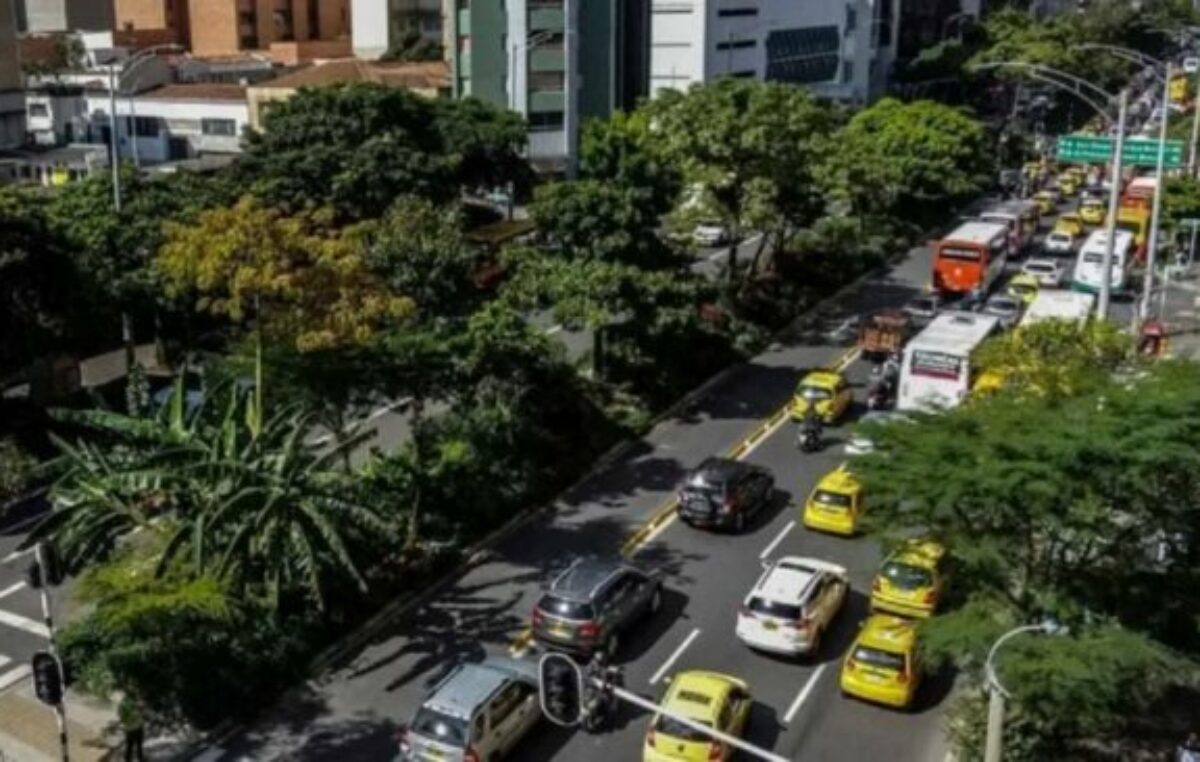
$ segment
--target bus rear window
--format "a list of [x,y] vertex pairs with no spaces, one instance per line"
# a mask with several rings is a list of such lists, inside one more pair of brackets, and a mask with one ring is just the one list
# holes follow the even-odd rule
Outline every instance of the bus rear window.
[[913,352],[911,357],[910,372],[915,375],[958,381],[961,373],[961,358],[946,353],[917,350]]
[[939,249],[939,257],[946,258],[973,261],[977,261],[981,258],[978,250],[958,247],[944,246]]

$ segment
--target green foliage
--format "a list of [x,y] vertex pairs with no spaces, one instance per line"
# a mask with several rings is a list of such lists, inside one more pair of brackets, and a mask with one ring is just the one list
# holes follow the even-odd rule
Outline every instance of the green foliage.
[[1031,759],[1104,730],[1119,734],[1122,721],[1171,683],[1195,683],[1200,645],[1194,617],[1200,605],[1200,569],[1195,562],[1200,523],[1196,497],[1200,488],[1200,457],[1193,446],[1200,436],[1200,375],[1188,364],[1164,363],[1129,381],[1098,382],[1068,398],[1006,392],[911,424],[876,429],[877,452],[855,462],[873,498],[868,523],[877,535],[891,541],[920,532],[945,543],[953,563],[954,598],[962,604],[932,619],[926,626],[926,645],[935,661],[953,661],[963,667],[976,666],[995,636],[1013,625],[1051,616],[1073,627],[1072,639],[1024,639],[1006,648],[1001,675],[1031,723]]
[[0,507],[10,500],[21,496],[27,489],[33,477],[37,464],[35,460],[9,439],[0,439]]
[[646,193],[601,180],[582,180],[573,182],[552,183],[538,188],[529,211],[541,236],[563,257],[571,259],[594,259],[610,262],[622,262],[645,267],[660,266],[669,256],[655,232],[658,225],[658,216],[654,207],[648,203]]
[[443,59],[442,46],[438,43],[425,38],[418,29],[406,29],[380,59],[381,61],[412,62],[438,61]]
[[991,180],[990,142],[982,124],[961,110],[928,101],[906,103],[886,98],[857,113],[835,136],[822,173],[834,194],[846,200],[854,213],[869,217],[888,216],[900,218],[930,219],[936,214],[979,194]]
[[289,213],[329,206],[343,219],[362,219],[380,216],[402,193],[419,196],[440,203],[455,199],[462,188],[495,181],[494,172],[508,176],[520,163],[516,156],[524,135],[520,119],[471,99],[463,101],[432,101],[402,89],[370,84],[302,90],[297,96],[274,106],[264,120],[262,132],[251,132],[237,170],[254,193]]
[[225,583],[209,575],[156,574],[158,546],[131,546],[111,563],[84,573],[77,594],[88,613],[65,628],[60,639],[61,652],[84,689],[101,696],[111,696],[116,690],[137,698],[159,724],[177,725],[186,722],[205,729],[230,716],[247,716],[261,708],[262,699],[300,675],[303,652],[303,626],[276,624],[260,604],[233,596]]
[[660,216],[671,209],[682,189],[682,177],[678,167],[674,164],[651,129],[651,117],[648,109],[640,109],[631,113],[616,112],[608,120],[591,120],[585,123],[581,135],[579,176],[584,180],[594,180],[639,193],[648,215]]
[[1164,227],[1173,228],[1184,230],[1178,223],[1183,219],[1200,219],[1200,182],[1186,177],[1168,178],[1164,189],[1161,212],[1163,217]]
[[1070,321],[1048,320],[991,338],[980,347],[972,359],[978,367],[999,375],[1010,389],[1054,398],[1080,394],[1106,383],[1108,376],[1130,357],[1131,340],[1112,323],[1105,321],[1093,321],[1082,327]]

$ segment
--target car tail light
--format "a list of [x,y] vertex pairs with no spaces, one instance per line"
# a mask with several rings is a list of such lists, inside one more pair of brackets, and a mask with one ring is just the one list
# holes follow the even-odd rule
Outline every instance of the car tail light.
[[651,748],[655,748],[656,739],[655,732],[652,727],[647,733],[646,738],[646,744]]
[[922,601],[926,604],[933,604],[937,599],[937,592],[934,590],[929,590],[924,596]]
[[539,607],[535,606],[532,611],[532,625],[535,627],[540,627],[544,621],[544,616]]
[[712,762],[719,760],[723,757],[724,749],[723,745],[714,741],[710,746],[709,749],[708,759]]
[[463,759],[463,762],[480,762],[480,758],[478,754],[474,749],[469,747],[465,752]]
[[597,637],[599,634],[599,625],[595,622],[588,621],[579,626],[578,631],[578,635],[582,638],[588,639]]
[[721,511],[726,513],[731,512],[735,509],[736,505],[735,501],[731,498],[726,497],[721,506]]

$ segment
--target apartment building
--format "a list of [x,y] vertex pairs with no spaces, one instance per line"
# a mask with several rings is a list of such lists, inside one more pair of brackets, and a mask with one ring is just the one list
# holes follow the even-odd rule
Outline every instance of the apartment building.
[[15,12],[12,4],[16,0],[0,0],[0,149],[18,145],[24,140],[25,126],[25,107],[15,22]]
[[376,59],[411,39],[420,39],[439,44],[443,42],[444,29],[442,0],[352,0],[351,16],[354,20],[352,35],[354,55],[363,58]]
[[174,41],[185,45],[189,39],[188,6],[187,0],[113,0],[114,10],[114,29],[130,32],[148,30],[169,30]]
[[787,82],[808,87],[822,95],[853,102],[865,102],[881,95],[895,59],[901,0],[822,0],[800,3],[789,0],[652,0],[650,89],[653,94],[665,89],[686,89],[689,85],[728,76]]
[[474,96],[524,114],[529,124],[528,157],[536,167],[549,172],[572,172],[577,154],[580,122],[589,117],[603,118],[615,110],[631,108],[647,91],[650,36],[649,0],[448,0],[447,35],[455,96]]
[[109,30],[113,29],[113,0],[15,0],[18,31],[34,33],[88,30],[92,31]]
[[[276,43],[330,42],[345,40],[345,51],[349,50],[350,9],[348,0],[187,0],[187,16],[190,32],[188,43],[192,53],[198,56],[229,56],[243,51],[266,50]],[[330,48],[329,55],[343,51]]]

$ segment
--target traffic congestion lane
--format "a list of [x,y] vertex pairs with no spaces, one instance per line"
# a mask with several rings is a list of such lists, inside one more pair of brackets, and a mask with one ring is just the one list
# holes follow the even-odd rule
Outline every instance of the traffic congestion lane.
[[[524,629],[530,609],[545,583],[575,556],[617,550],[631,531],[663,505],[688,469],[744,437],[788,399],[803,370],[826,365],[842,352],[852,336],[838,337],[842,345],[832,343],[826,327],[857,311],[901,304],[915,293],[913,285],[928,282],[929,251],[922,251],[890,272],[847,291],[819,320],[811,321],[797,340],[782,343],[715,380],[705,395],[677,418],[663,422],[614,463],[586,479],[562,498],[554,517],[534,521],[488,551],[446,589],[371,640],[344,665],[295,691],[246,732],[238,733],[226,746],[225,758],[284,759],[365,758],[394,751],[393,735],[398,724],[409,718],[428,688],[458,662],[478,659],[489,653],[506,653],[515,636]],[[688,558],[673,554],[681,576],[688,573]],[[567,743],[572,736],[542,730],[538,734]]]

